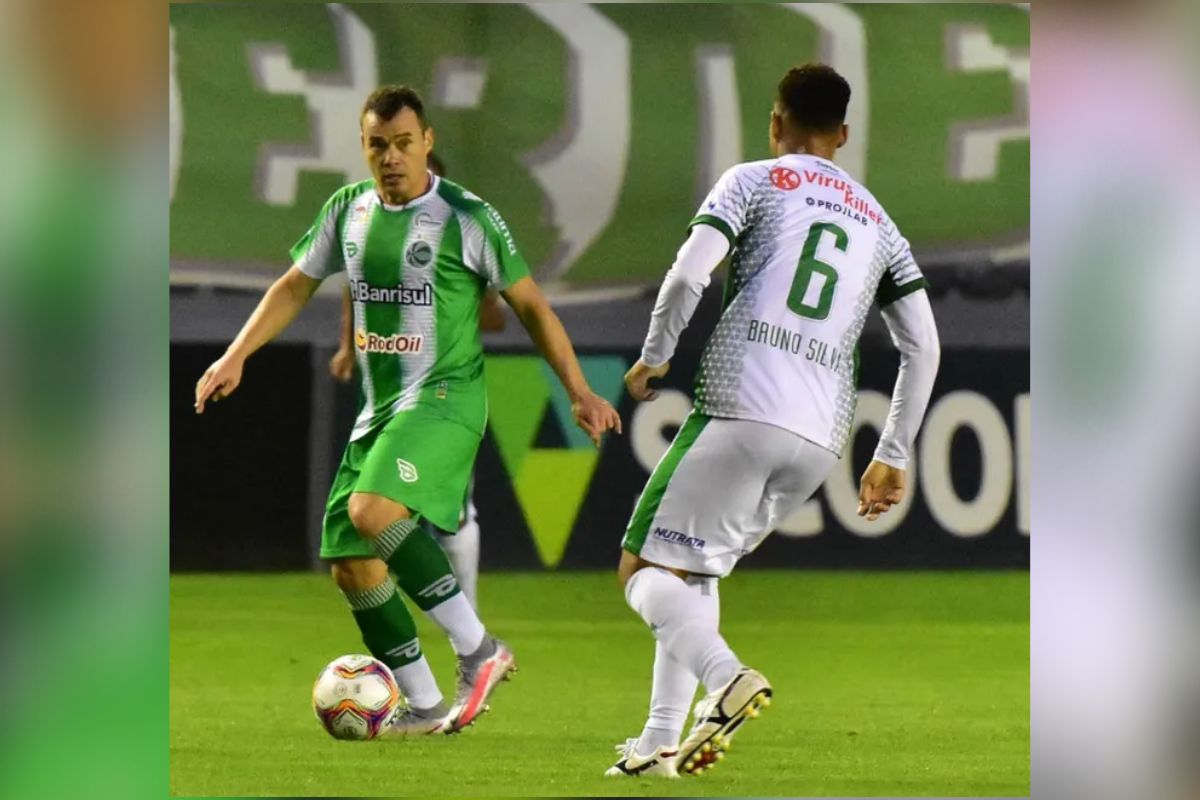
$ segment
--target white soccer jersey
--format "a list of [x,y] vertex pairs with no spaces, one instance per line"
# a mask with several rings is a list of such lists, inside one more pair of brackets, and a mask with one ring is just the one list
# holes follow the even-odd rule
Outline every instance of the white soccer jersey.
[[722,175],[690,225],[709,224],[728,236],[733,250],[726,283],[724,310],[703,354],[695,390],[695,409],[706,415],[753,420],[782,427],[839,454],[845,447],[856,404],[857,343],[873,300],[882,306],[926,286],[908,244],[871,193],[832,162],[812,155],[790,154],[780,158],[739,164]]

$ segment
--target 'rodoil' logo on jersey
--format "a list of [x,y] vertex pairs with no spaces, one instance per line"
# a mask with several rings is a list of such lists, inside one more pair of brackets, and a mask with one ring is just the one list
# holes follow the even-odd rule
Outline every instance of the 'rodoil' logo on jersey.
[[[488,356],[485,369],[491,430],[541,561],[546,567],[555,567],[561,561],[599,459],[599,452],[573,421],[570,401],[550,367],[540,358],[532,356]],[[618,356],[580,356],[579,362],[592,390],[616,406],[622,390],[626,361]],[[535,442],[551,430],[554,446],[535,446]]]
[[355,343],[358,349],[367,353],[412,354],[418,353],[422,350],[423,340],[422,335],[408,334],[396,334],[385,336],[367,332],[360,329],[355,333]]
[[352,299],[357,302],[418,306],[431,306],[433,302],[433,286],[428,281],[417,286],[410,286],[402,284],[394,287],[378,287],[361,280],[350,280],[349,287]]

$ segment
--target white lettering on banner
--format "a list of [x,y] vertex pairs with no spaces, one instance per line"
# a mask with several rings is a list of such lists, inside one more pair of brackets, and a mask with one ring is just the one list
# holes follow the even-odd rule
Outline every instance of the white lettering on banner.
[[340,72],[328,74],[296,70],[285,48],[277,43],[254,44],[249,47],[249,62],[258,85],[271,94],[302,95],[308,109],[311,140],[307,145],[283,144],[266,144],[262,147],[257,172],[257,192],[264,201],[273,205],[294,205],[299,174],[303,169],[342,174],[346,183],[367,175],[359,148],[350,146],[345,131],[348,120],[357,120],[364,98],[379,84],[374,33],[350,10],[342,4],[328,4],[327,9],[332,21],[339,54]]
[[1029,93],[1031,68],[1029,48],[1008,48],[996,44],[987,30],[980,25],[948,25],[946,35],[946,59],[951,70],[962,72],[1008,72],[1013,92],[1013,111],[1010,115],[953,124],[950,131],[949,174],[959,181],[977,181],[994,180],[997,174],[1000,150],[1003,143],[1028,139],[1030,135]]
[[488,75],[488,60],[483,58],[443,57],[437,63],[434,72],[432,98],[433,104],[443,108],[462,110],[476,109],[480,106]]
[[1016,396],[1014,407],[1015,431],[1015,447],[1017,455],[1017,528],[1019,532],[1028,537],[1030,533],[1031,430],[1031,410],[1030,395],[1026,393]]
[[174,28],[169,28],[169,201],[173,201],[181,162],[183,134],[183,116],[182,101],[177,78],[177,60]]
[[697,47],[695,57],[698,108],[696,185],[694,192],[694,205],[698,206],[721,176],[727,169],[743,161],[742,130],[742,116],[738,94],[735,63],[732,47],[727,44],[704,44]]
[[680,427],[692,409],[692,401],[682,390],[661,390],[658,398],[652,403],[639,403],[634,412],[631,427],[631,444],[634,455],[639,464],[647,473],[651,473],[672,442],[663,432],[666,427]]
[[[909,462],[906,490],[902,501],[873,522],[857,515],[860,474],[856,473],[852,457],[844,457],[838,461],[824,485],[825,495],[832,513],[843,527],[854,534],[868,538],[878,538],[891,532],[902,523],[910,510],[917,487],[916,471],[914,467],[917,461],[915,452]],[[856,433],[864,426],[869,426],[877,433],[882,431],[886,422],[891,399],[877,391],[868,390],[860,392],[854,421],[847,441],[852,445]]]
[[563,128],[546,142],[521,158],[545,193],[552,221],[559,234],[559,241],[546,263],[539,267],[539,278],[547,280],[565,273],[606,228],[614,217],[629,157],[632,122],[630,44],[628,36],[606,16],[584,4],[552,3],[525,3],[527,9],[562,36],[570,54],[567,93],[567,113]]
[[[935,520],[946,530],[956,536],[973,537],[985,534],[993,529],[1009,504],[1013,485],[1013,468],[1012,447],[1008,430],[1000,413],[990,401],[978,393],[967,391],[956,391],[942,397],[928,414],[921,439],[920,469],[924,478],[926,501]],[[950,456],[951,442],[958,427],[968,427],[974,432],[980,447],[982,473],[980,489],[974,499],[966,501],[958,497],[952,482]]]

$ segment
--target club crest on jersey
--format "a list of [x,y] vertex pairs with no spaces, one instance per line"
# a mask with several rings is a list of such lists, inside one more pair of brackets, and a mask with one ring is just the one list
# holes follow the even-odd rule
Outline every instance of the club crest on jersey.
[[[431,283],[424,282],[416,286],[401,284],[394,287],[376,287],[363,280],[350,280],[349,287],[352,299],[357,302],[389,304],[411,306],[433,306],[433,287]],[[430,259],[433,252],[430,248]]]
[[355,333],[355,344],[359,350],[367,353],[414,354],[421,352],[424,338],[420,335],[406,334],[397,334],[385,336],[367,332],[360,329]]
[[429,266],[433,260],[433,251],[431,246],[426,242],[422,240],[417,240],[411,244],[406,253],[406,261],[411,265],[418,268],[425,268]]

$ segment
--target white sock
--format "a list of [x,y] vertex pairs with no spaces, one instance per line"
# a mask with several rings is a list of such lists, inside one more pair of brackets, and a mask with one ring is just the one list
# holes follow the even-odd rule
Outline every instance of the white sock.
[[450,560],[454,573],[463,592],[472,606],[477,609],[477,586],[480,540],[480,530],[477,520],[469,515],[457,533],[452,535],[438,532],[437,538]]
[[646,567],[637,571],[626,584],[625,592],[628,603],[650,627],[655,636],[671,657],[689,670],[710,692],[731,680],[742,664],[718,632],[716,615],[710,612],[713,604],[697,602],[697,596],[682,579],[665,569],[654,567]]
[[400,689],[407,699],[410,706],[417,709],[430,709],[442,702],[443,696],[424,655],[416,661],[392,670]]
[[678,743],[699,681],[689,669],[671,657],[661,642],[656,642],[651,699],[648,718],[639,738],[635,751],[639,756],[648,756],[661,746],[675,747]]
[[452,648],[457,655],[469,655],[475,652],[483,642],[486,632],[474,609],[464,593],[460,592],[425,612],[431,619],[443,629],[449,638]]
[[[656,647],[651,700],[648,718],[635,749],[637,755],[648,756],[661,746],[674,747],[678,745],[699,680],[683,665],[670,656],[662,643],[658,642]],[[719,598],[717,592],[717,579],[692,576],[686,580],[687,587],[696,595],[696,600],[711,618],[714,625],[719,624]]]

